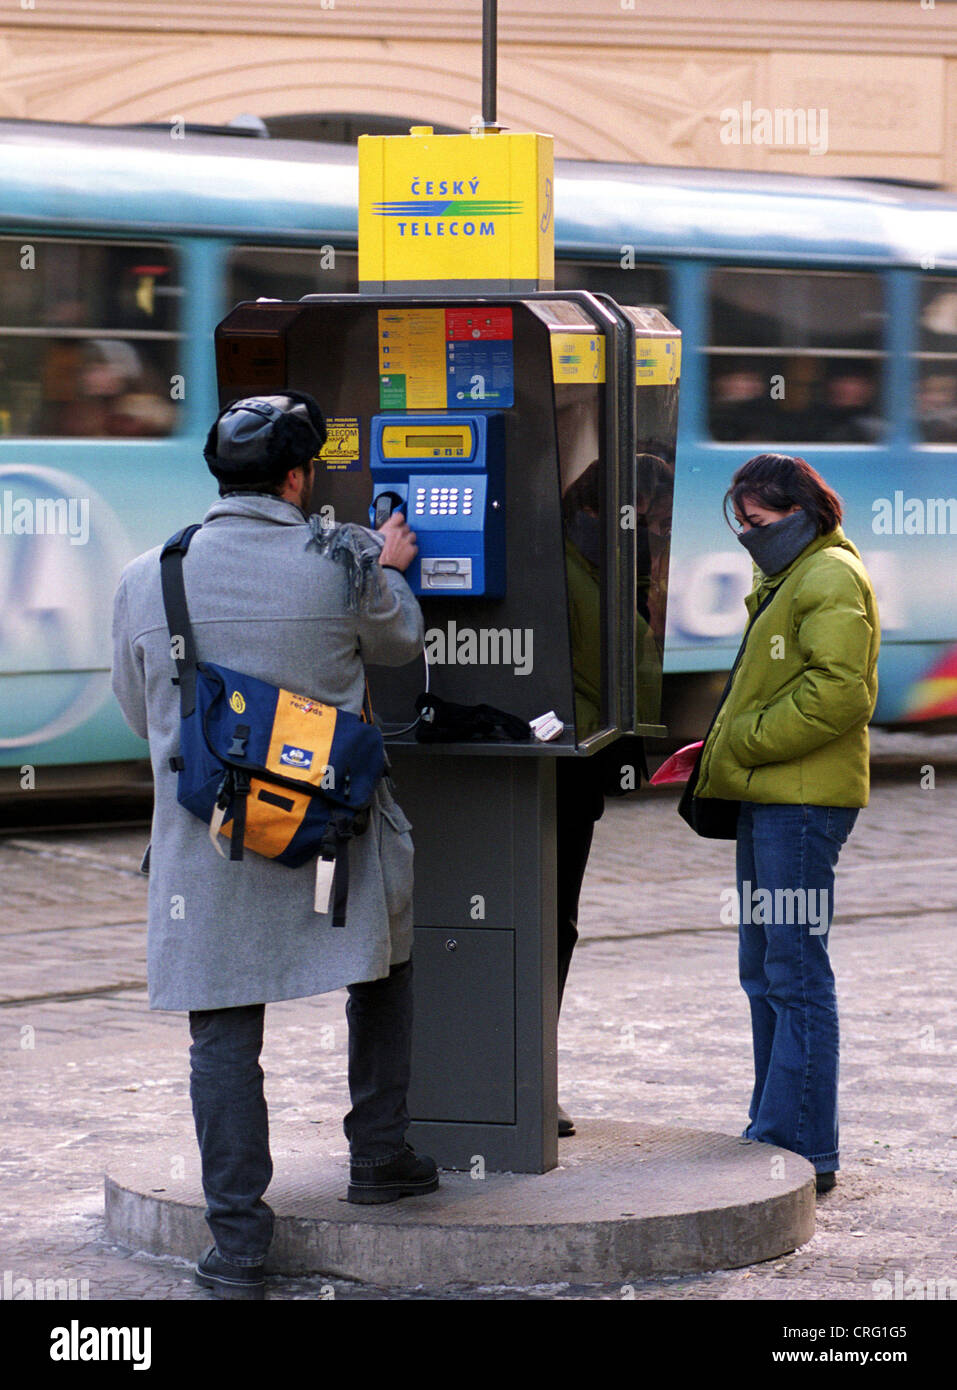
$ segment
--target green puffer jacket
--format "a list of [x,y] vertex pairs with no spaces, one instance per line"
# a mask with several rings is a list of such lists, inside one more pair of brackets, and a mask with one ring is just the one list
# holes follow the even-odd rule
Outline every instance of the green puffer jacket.
[[873,590],[857,550],[839,528],[814,540],[781,574],[763,577],[745,602],[751,617],[771,588],[778,591],[751,628],[743,658],[702,752],[696,795],[763,803],[808,804],[841,807],[864,807],[869,797],[869,744],[867,727],[876,702],[879,619]]

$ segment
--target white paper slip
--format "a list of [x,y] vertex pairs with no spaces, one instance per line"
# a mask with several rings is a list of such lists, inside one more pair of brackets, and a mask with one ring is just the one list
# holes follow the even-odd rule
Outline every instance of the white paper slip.
[[550,741],[559,736],[564,730],[564,724],[552,710],[530,721],[530,726],[536,738],[540,741]]
[[335,860],[329,859],[324,859],[320,856],[317,861],[314,903],[314,911],[318,914],[328,913],[335,870]]

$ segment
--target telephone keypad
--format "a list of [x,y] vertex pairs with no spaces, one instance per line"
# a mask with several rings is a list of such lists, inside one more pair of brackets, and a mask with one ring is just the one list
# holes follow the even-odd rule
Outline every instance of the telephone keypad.
[[409,518],[421,527],[438,526],[447,518],[456,520],[460,526],[471,527],[481,508],[478,504],[483,496],[481,486],[468,482],[461,474],[455,479],[433,475],[420,480],[410,480],[409,493]]
[[[440,486],[436,485],[429,488],[428,509],[428,515],[453,516],[461,514],[459,510],[460,488],[456,486]],[[471,513],[471,489],[468,489],[468,513]],[[425,489],[419,489],[419,496],[424,496]],[[417,504],[416,511],[420,510]]]

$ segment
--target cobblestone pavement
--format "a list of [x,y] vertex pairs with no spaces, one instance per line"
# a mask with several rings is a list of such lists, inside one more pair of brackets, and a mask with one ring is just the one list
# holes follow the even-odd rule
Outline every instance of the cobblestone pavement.
[[[878,1280],[919,1280],[929,1299],[957,1289],[957,1034],[952,906],[957,899],[957,741],[884,738],[878,745],[885,768],[841,860],[832,948],[842,1013],[842,1171],[836,1191],[819,1201],[817,1232],[807,1246],[769,1264],[693,1277],[646,1279],[633,1286],[637,1299],[871,1300]],[[119,830],[47,834],[25,832],[0,842],[0,1108],[4,1202],[0,1212],[0,1279],[70,1280],[92,1299],[205,1300],[185,1262],[130,1253],[104,1241],[102,1176],[114,1160],[189,1124],[185,1019],[146,1009],[144,950],[145,882],[137,872],[146,832]],[[560,1032],[561,1099],[575,1117],[607,1116],[739,1133],[745,1118],[751,1063],[746,1003],[735,979],[735,928],[722,919],[722,891],[733,885],[733,845],[696,840],[674,813],[674,793],[664,790],[610,804],[598,828],[582,905],[582,940],[572,967]],[[306,1130],[339,1144],[346,1095],[344,993],[269,1006],[264,1056],[275,1162]],[[620,1299],[622,1285],[481,1290],[376,1290],[327,1279],[271,1279],[272,1299],[375,1298]]]

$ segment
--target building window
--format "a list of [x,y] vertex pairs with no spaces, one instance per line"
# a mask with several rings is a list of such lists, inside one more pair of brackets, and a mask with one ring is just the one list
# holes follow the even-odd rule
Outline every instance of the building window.
[[883,289],[878,275],[860,273],[724,268],[711,273],[709,355],[709,421],[712,438],[723,441],[865,444],[878,442],[887,431],[883,402]]
[[178,255],[169,245],[20,237],[0,237],[0,434],[12,437],[163,437],[173,432],[177,421],[181,294]]

